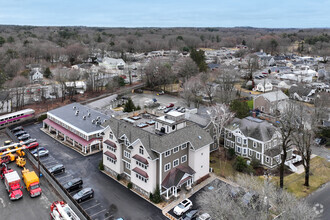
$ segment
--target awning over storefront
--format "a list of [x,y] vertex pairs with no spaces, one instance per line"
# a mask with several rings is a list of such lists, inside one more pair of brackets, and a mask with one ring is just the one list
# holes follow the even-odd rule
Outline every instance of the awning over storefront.
[[47,124],[48,126],[52,127],[62,133],[66,136],[70,138],[84,146],[87,146],[94,141],[98,139],[99,138],[94,138],[88,141],[75,134],[67,129],[48,119],[45,119],[43,122]]

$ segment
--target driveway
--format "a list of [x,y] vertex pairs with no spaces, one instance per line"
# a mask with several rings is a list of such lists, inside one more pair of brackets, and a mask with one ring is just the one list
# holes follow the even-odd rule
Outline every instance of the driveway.
[[67,147],[56,141],[39,129],[43,126],[40,124],[36,124],[25,127],[25,129],[32,137],[37,139],[40,145],[49,150],[50,154],[49,156],[41,159],[42,163],[47,167],[60,163],[65,164],[66,172],[55,177],[63,184],[73,178],[80,177],[83,179],[83,187],[92,187],[95,192],[94,198],[81,203],[81,205],[93,219],[115,219],[121,217],[127,220],[154,220],[167,219],[162,215],[162,211],[138,196],[125,187],[115,181],[98,170],[98,165],[102,157],[102,152],[86,157]]
[[319,214],[319,218],[322,219],[327,220],[325,219],[330,219],[330,183],[327,183],[326,185],[319,189],[315,192],[306,198],[306,199],[309,204],[313,206],[314,211],[318,214]]

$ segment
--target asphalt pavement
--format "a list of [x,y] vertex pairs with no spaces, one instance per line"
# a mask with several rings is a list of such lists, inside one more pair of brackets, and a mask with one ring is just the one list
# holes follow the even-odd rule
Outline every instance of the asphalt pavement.
[[330,218],[330,183],[328,183],[316,191],[306,198],[307,202],[311,205],[312,205],[315,212],[319,215],[319,219],[325,220],[329,220]]
[[114,180],[104,174],[98,170],[98,165],[102,157],[102,152],[86,157],[67,147],[58,142],[40,130],[43,124],[35,124],[24,127],[25,129],[34,139],[35,137],[41,146],[49,150],[49,156],[41,159],[42,163],[47,167],[50,167],[60,163],[64,164],[66,172],[56,176],[58,181],[63,184],[73,178],[80,177],[83,179],[83,187],[90,187],[94,189],[94,198],[81,203],[81,205],[93,219],[115,219],[121,217],[126,220],[156,220],[167,219],[158,208],[148,202]]

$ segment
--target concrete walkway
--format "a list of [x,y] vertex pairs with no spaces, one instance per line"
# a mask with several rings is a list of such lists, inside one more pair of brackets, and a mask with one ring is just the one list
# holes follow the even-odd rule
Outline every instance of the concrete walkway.
[[[305,172],[304,166],[302,164],[296,167],[297,169],[298,170],[294,173],[301,174]],[[311,159],[317,156],[318,155],[312,154],[311,157]]]

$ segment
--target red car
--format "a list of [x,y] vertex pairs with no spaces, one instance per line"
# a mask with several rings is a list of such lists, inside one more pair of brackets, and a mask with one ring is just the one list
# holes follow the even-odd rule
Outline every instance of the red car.
[[38,142],[35,142],[31,143],[27,145],[27,149],[33,149],[39,146],[39,143]]
[[174,105],[175,104],[171,103],[167,106],[167,108],[174,107]]

